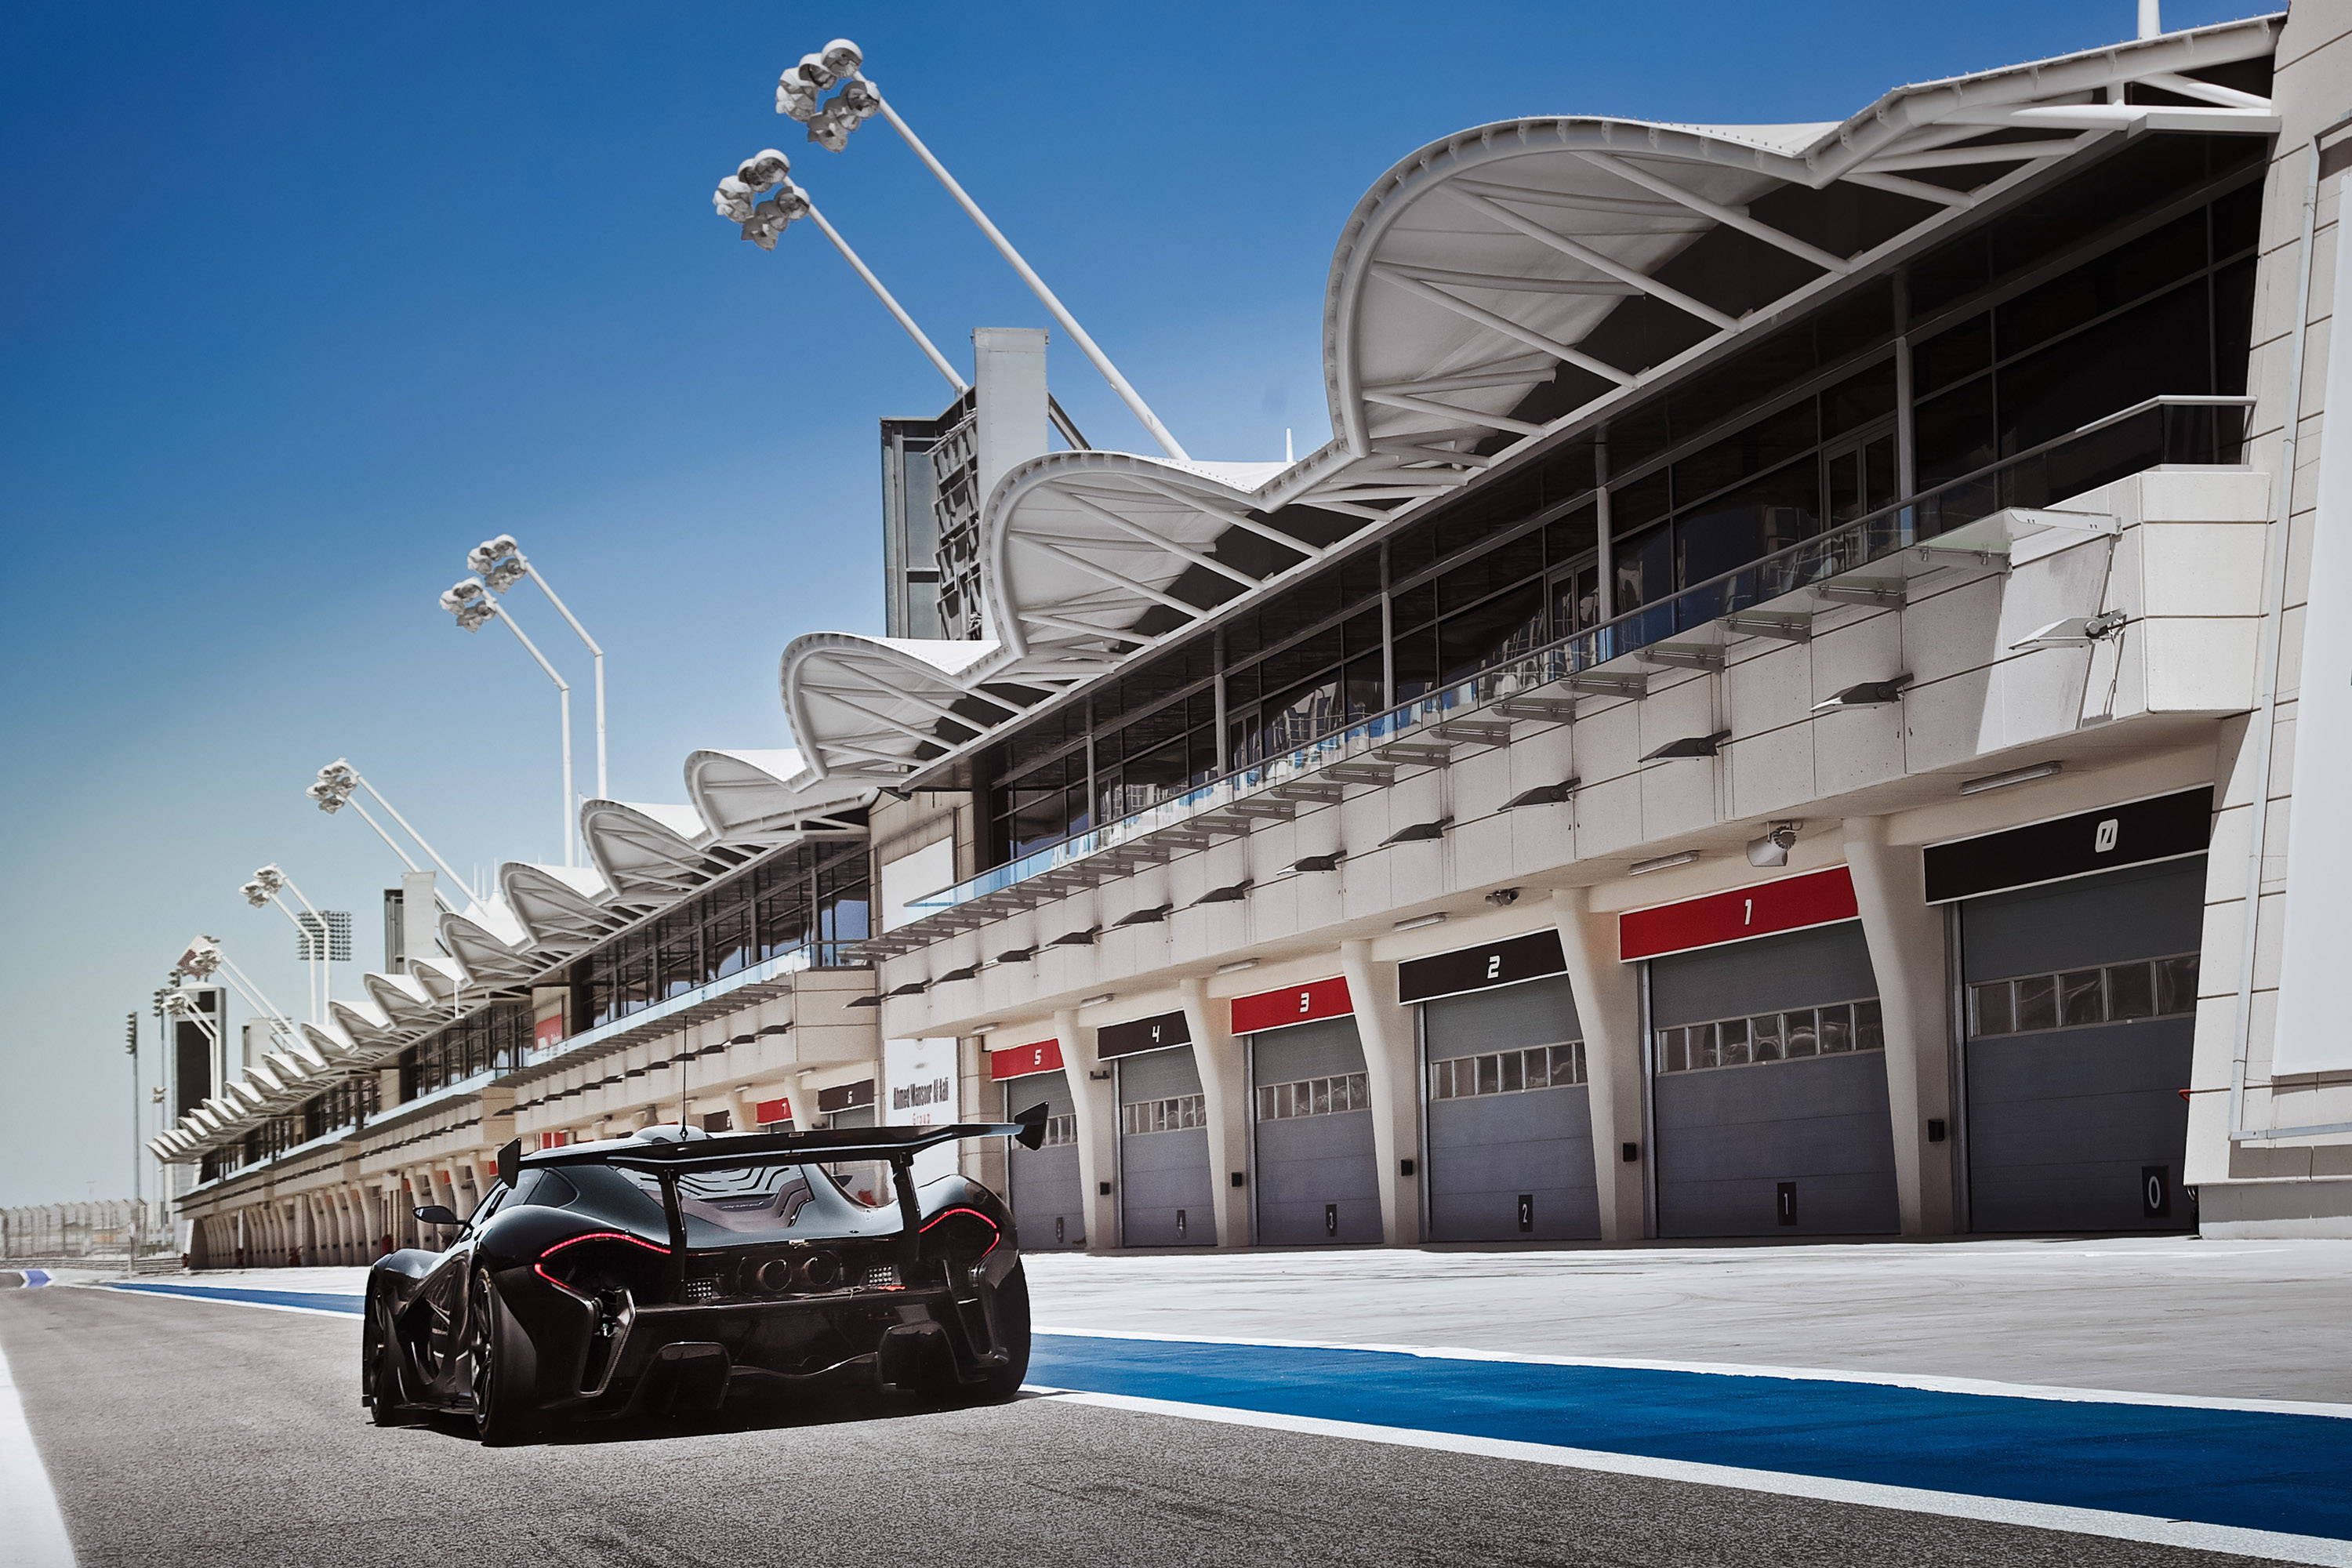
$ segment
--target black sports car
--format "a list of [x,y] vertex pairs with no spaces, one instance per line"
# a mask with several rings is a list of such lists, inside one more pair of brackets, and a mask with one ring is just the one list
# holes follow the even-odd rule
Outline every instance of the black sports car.
[[[446,1250],[404,1249],[379,1259],[369,1275],[364,1310],[362,1398],[380,1425],[428,1410],[469,1415],[486,1444],[515,1440],[552,1416],[683,1415],[716,1409],[730,1394],[785,1393],[867,1364],[880,1384],[937,1395],[1006,1399],[1023,1382],[1030,1350],[1029,1298],[1010,1213],[994,1193],[960,1175],[915,1185],[912,1160],[923,1149],[964,1137],[1009,1136],[1033,1150],[1042,1143],[1046,1110],[1039,1105],[1008,1124],[727,1135],[662,1125],[620,1139],[523,1153],[518,1141],[499,1152],[499,1180]],[[887,1162],[897,1201],[874,1207],[848,1194],[826,1165]],[[425,1224],[459,1225],[445,1206],[416,1209]]]

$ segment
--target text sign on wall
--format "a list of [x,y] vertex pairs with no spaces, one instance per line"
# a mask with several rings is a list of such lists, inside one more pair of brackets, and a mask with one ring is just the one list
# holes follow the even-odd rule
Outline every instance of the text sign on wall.
[[1063,1069],[1064,1061],[1058,1038],[1049,1038],[1032,1044],[993,1050],[990,1054],[992,1080],[1002,1080],[1033,1074]]
[[1858,909],[1848,868],[1841,867],[1645,910],[1628,911],[1620,917],[1621,960],[1627,962],[1832,923],[1858,917]]
[[818,1092],[818,1110],[828,1115],[873,1105],[875,1101],[875,1080],[869,1079],[822,1089]]
[[1184,1013],[1178,1011],[1120,1024],[1102,1026],[1097,1034],[1097,1056],[1106,1058],[1188,1044],[1191,1038]]
[[1232,1029],[1236,1034],[1254,1033],[1327,1018],[1349,1016],[1354,1011],[1344,975],[1308,984],[1234,998],[1232,1002]]
[[2210,845],[2212,796],[2210,785],[1932,847],[1924,851],[1926,900],[1934,903],[2066,879],[2099,871],[2203,853]]
[[754,1121],[759,1125],[764,1126],[793,1120],[789,1098],[781,1098],[756,1102],[753,1111]]
[[1562,973],[1566,965],[1557,929],[1549,929],[1489,943],[1399,963],[1400,1002],[1410,1003]]

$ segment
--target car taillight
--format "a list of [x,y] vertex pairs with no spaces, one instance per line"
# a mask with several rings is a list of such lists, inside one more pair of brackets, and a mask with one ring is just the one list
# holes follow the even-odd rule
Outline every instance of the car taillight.
[[[550,1283],[576,1292],[592,1294],[600,1288],[626,1281],[616,1279],[583,1279],[583,1273],[592,1271],[598,1275],[635,1273],[628,1262],[647,1263],[627,1250],[634,1247],[666,1258],[670,1248],[625,1233],[595,1232],[567,1238],[544,1249],[533,1266],[534,1271]],[[589,1249],[558,1260],[559,1254],[585,1246]],[[588,1246],[595,1243],[623,1244],[617,1247]],[[568,1278],[551,1271],[551,1260],[557,1260],[553,1267]]]
[[944,1211],[922,1226],[923,1234],[929,1236],[936,1229],[941,1233],[937,1239],[944,1241],[951,1249],[979,1258],[987,1257],[1002,1240],[1001,1228],[987,1215],[970,1207],[958,1207]]

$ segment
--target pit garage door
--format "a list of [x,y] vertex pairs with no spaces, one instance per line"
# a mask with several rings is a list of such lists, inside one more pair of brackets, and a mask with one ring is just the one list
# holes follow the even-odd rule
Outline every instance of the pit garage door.
[[1401,996],[1420,1003],[1424,1073],[1429,1235],[1433,1241],[1597,1238],[1600,1227],[1582,1035],[1562,963],[1557,932],[1549,931],[1400,964]]
[[2178,1186],[2185,1149],[2195,1004],[2203,916],[2205,860],[2200,857],[1969,900],[1960,904],[1970,1229],[1982,1232],[2175,1231],[2194,1227],[2194,1208]]
[[[1250,1032],[1256,1235],[1262,1244],[1377,1243],[1383,1239],[1364,1057],[1351,1015]],[[1267,995],[1301,998],[1300,1013],[1309,1016],[1328,1008],[1349,1009],[1343,980]],[[1235,998],[1234,1023],[1238,1033],[1268,1010],[1249,1005],[1261,998]],[[1290,1014],[1287,1004],[1278,1004],[1277,1016]]]
[[1186,1045],[1116,1058],[1120,1116],[1118,1141],[1123,1245],[1132,1247],[1213,1245],[1215,1238],[1204,1099],[1192,1047]]
[[992,1070],[1001,1076],[1016,1059],[1024,1068],[1048,1046],[1053,1068],[1003,1079],[1003,1112],[1008,1120],[1042,1100],[1049,1110],[1044,1144],[1035,1152],[1008,1145],[1008,1193],[1022,1248],[1035,1252],[1084,1247],[1087,1239],[1080,1179],[1074,1100],[1055,1042],[992,1053]]
[[1899,1220],[1877,989],[1859,921],[1842,922],[1652,959],[1649,974],[1658,1232],[1663,1237],[1894,1233]]

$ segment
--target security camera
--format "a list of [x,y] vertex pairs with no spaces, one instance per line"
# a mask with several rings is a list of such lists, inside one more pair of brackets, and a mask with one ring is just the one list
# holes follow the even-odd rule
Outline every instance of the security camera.
[[1493,890],[1486,895],[1486,901],[1497,907],[1507,907],[1516,902],[1520,896],[1518,888],[1505,888]]
[[1784,822],[1771,825],[1765,835],[1747,844],[1747,854],[1750,864],[1761,868],[1786,866],[1790,850],[1796,841],[1801,823]]

